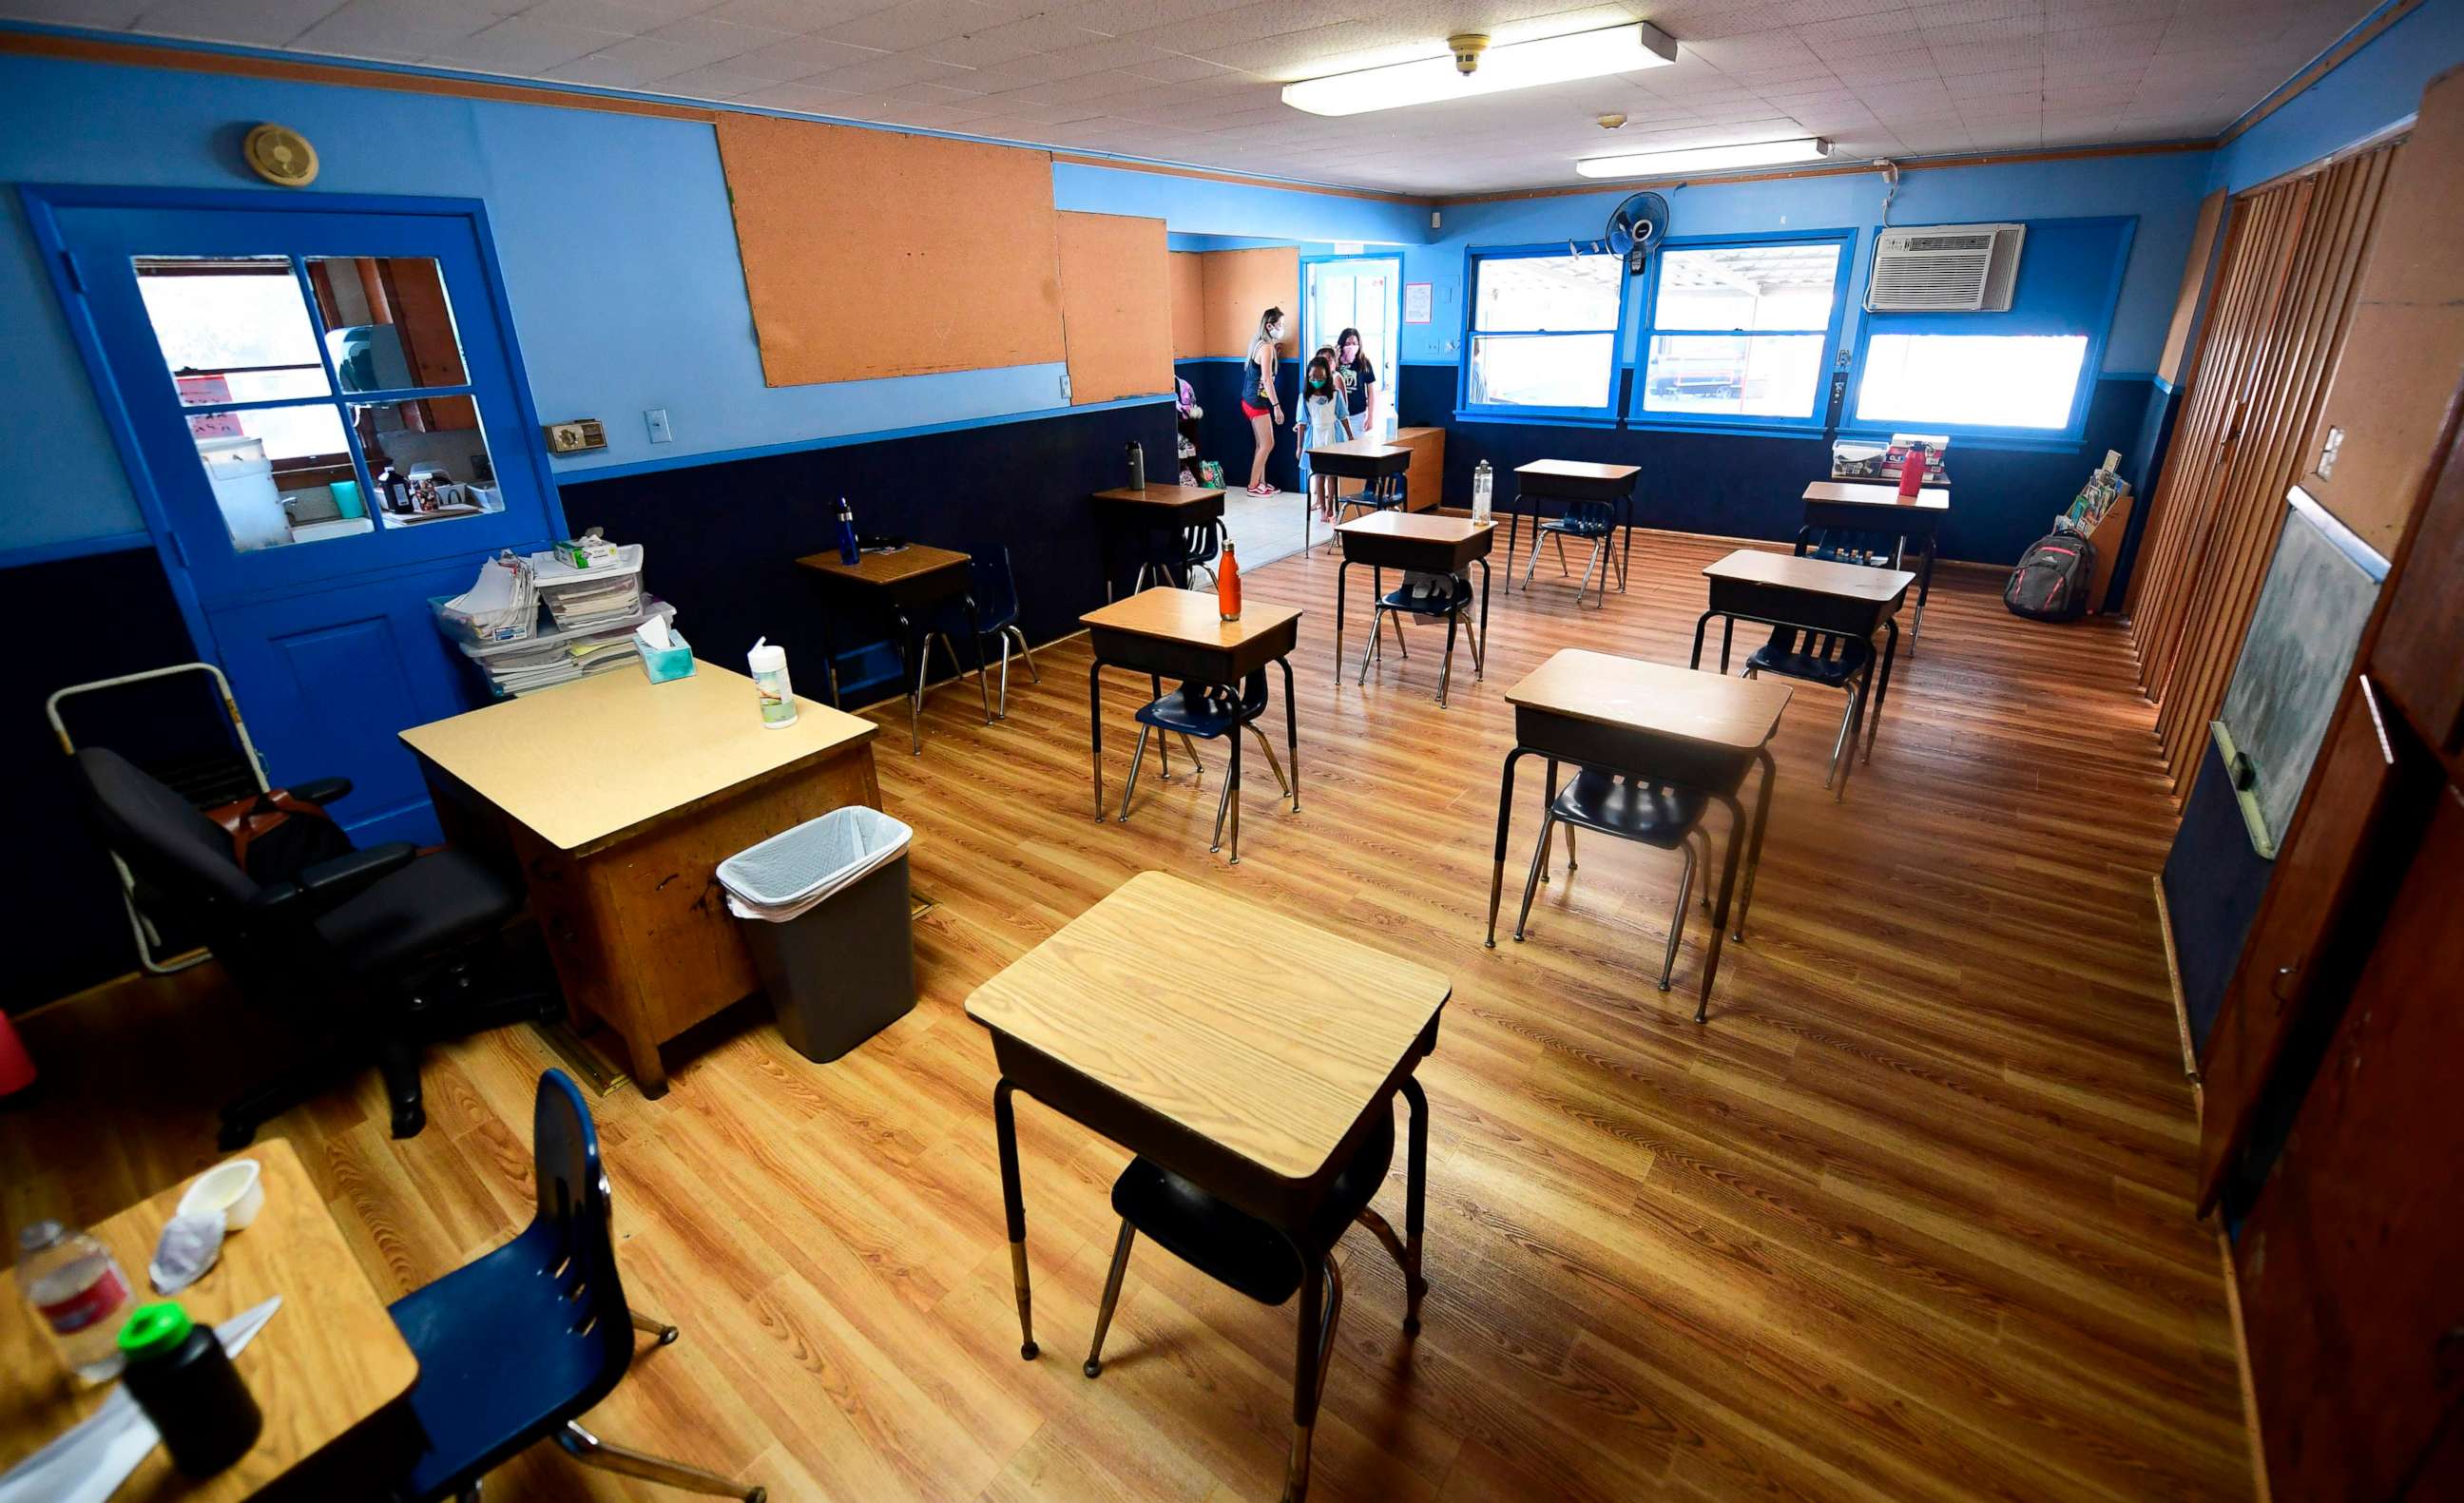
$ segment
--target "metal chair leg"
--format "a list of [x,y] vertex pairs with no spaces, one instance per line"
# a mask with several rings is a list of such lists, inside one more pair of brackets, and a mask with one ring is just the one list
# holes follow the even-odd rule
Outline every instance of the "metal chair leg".
[[1690,838],[1681,846],[1683,859],[1680,889],[1673,908],[1661,975],[1657,988],[1664,993],[1670,989],[1674,960],[1678,952],[1695,872],[1695,853]]
[[766,1489],[759,1486],[746,1487],[705,1469],[650,1455],[605,1442],[576,1422],[569,1421],[557,1438],[566,1451],[586,1466],[619,1474],[680,1488],[706,1494],[733,1497],[747,1503],[766,1503]]
[[680,1337],[680,1332],[676,1327],[646,1315],[637,1309],[630,1309],[628,1313],[630,1323],[634,1330],[656,1336],[660,1346],[671,1345]]
[[1556,540],[1555,547],[1561,567],[1561,577],[1571,576],[1571,569],[1563,546],[1563,533],[1553,534]]
[[1375,654],[1380,640],[1383,618],[1387,612],[1383,605],[1373,607],[1373,629],[1364,647],[1356,677],[1356,687],[1364,686],[1367,669]]
[[1847,690],[1847,699],[1830,765],[1826,772],[1825,788],[1833,790],[1836,778],[1835,802],[1844,801],[1845,778],[1840,776],[1843,751],[1853,759],[1849,739],[1856,717],[1860,696],[1853,686]]
[[1010,640],[1006,630],[996,633],[1002,648],[1000,665],[1000,682],[998,705],[996,718],[1006,719],[1006,708],[1007,681],[1010,654]]
[[[1322,1403],[1325,1375],[1329,1367],[1343,1300],[1342,1281],[1338,1266],[1330,1254],[1321,1265],[1329,1293],[1315,1355],[1316,1380],[1310,1387],[1311,1394]],[[1304,1503],[1309,1489],[1311,1446],[1317,1404],[1311,1404],[1307,1419],[1295,1415],[1293,1439],[1288,1458],[1284,1503]],[[1302,1296],[1305,1302],[1302,1337],[1305,1343],[1309,1334],[1306,1301],[1310,1297],[1306,1288]],[[1309,1360],[1309,1355],[1303,1350],[1299,1359]],[[1296,1387],[1301,1375],[1296,1374]]]
[[1532,575],[1536,567],[1537,558],[1543,544],[1544,533],[1535,525],[1535,532],[1533,548],[1528,558],[1523,586],[1527,594],[1531,586]]
[[1030,647],[1022,628],[1013,625],[1004,630],[1009,633],[1015,636],[1018,644],[1019,651],[1027,667],[1032,683],[1040,683],[1040,675],[1033,659]]
[[1089,1356],[1082,1370],[1089,1380],[1099,1377],[1102,1368],[1102,1349],[1114,1311],[1135,1238],[1135,1227],[1124,1217],[1120,1227],[1098,1314]]
[[1687,843],[1690,850],[1694,841],[1700,839],[1702,847],[1700,861],[1705,874],[1700,896],[1701,905],[1707,911],[1711,906],[1711,895],[1708,870],[1712,857],[1712,850],[1708,832],[1699,826],[1687,835]]
[[1192,780],[1193,786],[1202,785],[1203,765],[1193,740],[1184,733],[1179,733],[1185,752],[1193,765]]
[[1566,826],[1568,851],[1568,863],[1567,870],[1571,873],[1578,869],[1575,846],[1576,827],[1571,823]]
[[1286,777],[1270,740],[1255,721],[1249,721],[1245,727],[1256,739],[1268,759],[1270,769],[1284,797],[1288,798],[1292,797],[1292,788]]
[[1142,723],[1137,746],[1133,755],[1133,766],[1124,792],[1118,819],[1118,823],[1127,823],[1132,798],[1138,776],[1144,752],[1154,728],[1152,724]]
[[929,670],[930,634],[918,640],[917,648],[917,669],[913,689],[910,696],[912,754],[920,757],[921,748],[920,728],[920,710],[923,699],[926,675]]
[[1546,815],[1536,847],[1513,937],[1519,942],[1525,939],[1529,912],[1546,861],[1551,833],[1557,818],[1552,812]]
[[1227,771],[1219,799],[1219,807],[1209,852],[1220,852],[1222,845],[1222,834],[1226,816],[1234,791],[1234,781]]
[[1595,540],[1593,552],[1578,586],[1576,605],[1580,609],[1583,593],[1588,587],[1595,568],[1599,566],[1601,575],[1598,596],[1598,608],[1605,609],[1605,595],[1607,591],[1608,572],[1601,564],[1607,544],[1604,537]]

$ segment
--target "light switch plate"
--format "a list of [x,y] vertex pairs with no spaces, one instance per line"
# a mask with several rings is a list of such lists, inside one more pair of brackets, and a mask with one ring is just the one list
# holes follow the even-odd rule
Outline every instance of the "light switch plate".
[[2315,473],[2323,479],[2330,476],[2337,461],[2344,432],[2341,427],[2331,427],[2327,431],[2319,462]]
[[663,408],[644,409],[649,443],[660,444],[672,442],[672,433],[668,410]]

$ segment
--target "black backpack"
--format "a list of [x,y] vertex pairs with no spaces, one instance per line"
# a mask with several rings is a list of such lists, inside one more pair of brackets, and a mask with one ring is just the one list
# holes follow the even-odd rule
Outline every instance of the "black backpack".
[[2071,621],[2084,614],[2096,558],[2093,542],[2074,533],[2058,532],[2043,537],[2028,548],[2011,574],[2004,591],[2005,604],[2014,614],[2038,620]]

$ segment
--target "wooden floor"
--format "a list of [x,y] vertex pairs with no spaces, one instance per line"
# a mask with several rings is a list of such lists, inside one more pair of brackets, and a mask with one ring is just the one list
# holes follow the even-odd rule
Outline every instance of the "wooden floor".
[[[1301,604],[1302,813],[1280,811],[1253,756],[1241,866],[1206,853],[1221,758],[1200,788],[1146,779],[1127,827],[1089,818],[1084,639],[1041,652],[1042,686],[1016,680],[1007,722],[981,726],[972,684],[937,691],[922,759],[908,756],[902,711],[878,744],[888,807],[915,827],[920,1006],[839,1064],[804,1063],[752,1008],[671,1060],[676,1087],[656,1103],[625,1089],[597,1102],[631,1297],[684,1326],[679,1345],[646,1353],[592,1427],[766,1484],[777,1500],[1272,1499],[1284,1470],[1293,1313],[1257,1307],[1141,1245],[1097,1382],[1078,1371],[1112,1234],[1106,1191],[1122,1155],[1030,1102],[1020,1109],[1043,1360],[1019,1361],[990,1116],[991,1050],[960,1010],[969,989],[1139,869],[1174,870],[1442,969],[1456,988],[1423,1079],[1433,1105],[1426,1330],[1403,1337],[1399,1275],[1363,1232],[1344,1247],[1350,1288],[1317,1439],[1317,1497],[1373,1500],[1724,1498],[2241,1498],[2251,1492],[2234,1359],[2213,1240],[2189,1216],[2194,1135],[2149,889],[2171,831],[2150,724],[2120,627],[2032,625],[2003,611],[1993,579],[1945,568],[1917,655],[1903,655],[1877,751],[1838,806],[1820,787],[1839,699],[1801,687],[1777,742],[1780,775],[1748,941],[1727,949],[1707,1027],[1689,1019],[1705,924],[1689,924],[1672,995],[1653,989],[1676,860],[1602,838],[1542,892],[1529,943],[1481,947],[1498,777],[1512,727],[1501,690],[1567,644],[1683,663],[1714,542],[1641,534],[1632,590],[1578,614],[1566,583],[1497,599],[1487,682],[1459,657],[1453,709],[1434,705],[1435,632],[1354,689],[1331,674],[1331,563],[1295,558],[1250,574],[1250,599]],[[1,1213],[99,1216],[209,1161],[209,1073],[253,1026],[204,973],[53,1010],[24,1029],[52,1074],[44,1100],[0,1116]],[[383,1289],[408,1291],[509,1236],[527,1217],[529,1095],[551,1053],[525,1029],[440,1049],[427,1073],[431,1126],[408,1143],[389,1140],[374,1079],[282,1119]],[[580,1469],[538,1450],[491,1478],[491,1500],[676,1496]],[[1242,963],[1192,933],[1155,936],[1156,966]],[[1115,674],[1110,788],[1126,773],[1131,685]],[[1537,827],[1538,779],[1529,776],[1511,859],[1516,882]]]

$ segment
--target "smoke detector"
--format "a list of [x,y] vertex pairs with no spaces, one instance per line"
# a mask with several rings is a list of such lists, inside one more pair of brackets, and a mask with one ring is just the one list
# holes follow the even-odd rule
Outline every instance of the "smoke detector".
[[1606,113],[1595,117],[1595,123],[1604,130],[1614,131],[1622,127],[1628,122],[1628,117],[1621,113]]
[[1485,33],[1461,33],[1450,36],[1447,40],[1458,73],[1468,77],[1477,71],[1482,55],[1489,46],[1490,38]]

